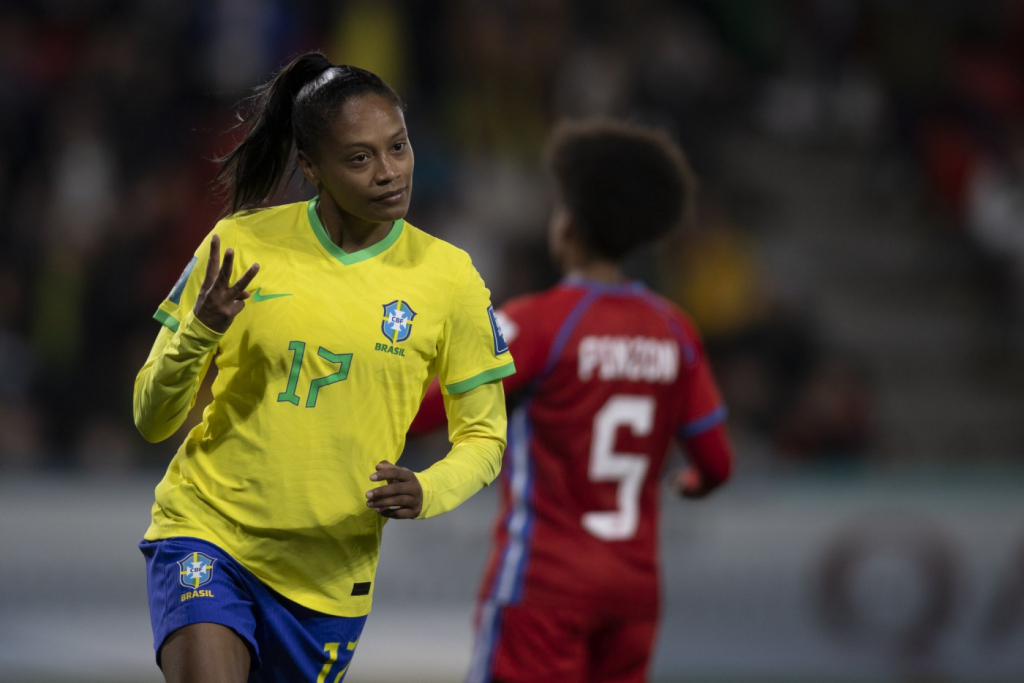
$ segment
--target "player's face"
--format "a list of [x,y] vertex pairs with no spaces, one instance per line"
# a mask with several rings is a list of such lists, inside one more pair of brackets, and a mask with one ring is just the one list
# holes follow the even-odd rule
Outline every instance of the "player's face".
[[316,184],[329,193],[343,214],[371,223],[391,222],[404,217],[408,210],[411,195],[414,158],[402,112],[394,102],[377,94],[367,94],[348,99],[332,124],[330,136],[319,145],[316,161],[302,161],[303,171]]

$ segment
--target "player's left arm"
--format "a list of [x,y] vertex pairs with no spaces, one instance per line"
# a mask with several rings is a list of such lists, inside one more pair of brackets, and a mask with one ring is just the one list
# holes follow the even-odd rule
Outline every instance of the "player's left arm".
[[418,475],[387,462],[380,463],[371,480],[389,480],[388,485],[367,492],[368,505],[382,515],[395,518],[428,518],[452,510],[498,476],[506,440],[507,422],[502,379],[515,373],[515,366],[490,302],[489,292],[467,255],[462,251],[462,262],[456,265],[451,298],[434,363],[453,447],[446,457]]
[[409,428],[409,434],[414,435],[425,434],[438,429],[446,423],[447,417],[445,409],[444,397],[436,376],[428,387],[418,411]]
[[504,393],[500,380],[493,380],[462,393],[443,396],[444,406],[448,414],[449,434],[453,447],[446,457],[419,474],[385,461],[379,464],[375,473],[370,478],[374,481],[387,481],[387,485],[367,492],[368,506],[383,516],[391,518],[430,518],[452,510],[495,479],[500,471],[502,454],[506,444],[506,419]]
[[691,463],[673,475],[671,485],[674,491],[685,498],[702,498],[726,482],[731,477],[733,458],[733,449],[724,421],[700,433],[683,440],[683,444]]
[[732,445],[728,436],[726,422],[727,411],[699,336],[689,319],[683,319],[686,336],[682,341],[682,377],[685,396],[683,414],[680,419],[681,424],[677,432],[677,439],[683,445],[690,462],[688,466],[672,475],[671,486],[679,494],[688,498],[702,498],[723,484],[731,477],[734,457]]

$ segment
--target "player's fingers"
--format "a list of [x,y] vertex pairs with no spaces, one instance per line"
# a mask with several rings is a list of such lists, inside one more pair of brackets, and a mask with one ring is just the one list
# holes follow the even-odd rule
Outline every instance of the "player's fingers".
[[382,460],[374,467],[378,472],[385,468],[389,468],[395,466],[390,461],[386,460]]
[[672,491],[678,495],[682,495],[685,485],[684,479],[685,479],[683,471],[674,471],[670,477],[669,484]]
[[231,293],[234,298],[238,298],[245,290],[248,285],[259,271],[259,263],[253,263],[248,269],[235,283],[231,288]]
[[215,234],[211,238],[209,255],[204,280],[202,286],[203,289],[208,289],[213,285],[220,267],[219,244],[219,236]]
[[230,248],[225,250],[224,255],[223,262],[220,269],[217,280],[218,284],[225,288],[228,287],[233,266],[234,254],[234,250]]
[[383,467],[379,464],[376,472],[370,475],[371,481],[378,481],[383,480],[405,482],[413,480],[414,474],[408,469],[391,465]]
[[376,509],[373,511],[382,516],[391,519],[415,519],[417,515],[416,512],[408,508],[385,508],[383,509]]
[[671,487],[678,495],[688,495],[703,489],[703,479],[698,469],[690,465],[674,473],[671,480]]
[[679,475],[679,485],[678,492],[685,498],[703,498],[709,491],[704,479],[699,471],[691,467]]
[[398,490],[397,490],[393,484],[386,485],[373,489],[366,492],[365,497],[370,501],[377,500],[402,493]]
[[411,508],[416,506],[417,502],[417,498],[412,495],[405,494],[396,495],[368,500],[366,504],[370,507],[379,509],[393,507],[407,507]]
[[377,507],[385,507],[397,505],[401,506],[414,505],[418,497],[415,492],[407,491],[399,491],[383,496],[376,496],[368,500],[368,504]]
[[365,493],[368,500],[378,500],[397,495],[403,495],[407,494],[411,495],[415,493],[415,488],[408,483],[404,482],[393,483],[370,490]]

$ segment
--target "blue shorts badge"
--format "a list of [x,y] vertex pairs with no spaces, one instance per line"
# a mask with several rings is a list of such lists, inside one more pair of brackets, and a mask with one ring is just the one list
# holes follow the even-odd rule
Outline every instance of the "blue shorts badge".
[[194,552],[178,562],[180,570],[180,583],[185,587],[194,589],[207,583],[212,579],[213,564],[215,560],[204,554],[199,552]]

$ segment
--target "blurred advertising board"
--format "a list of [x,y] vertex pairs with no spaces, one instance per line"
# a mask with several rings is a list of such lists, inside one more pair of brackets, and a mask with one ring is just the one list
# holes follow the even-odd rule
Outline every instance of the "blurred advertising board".
[[663,582],[666,594],[657,668],[663,672],[683,672],[711,677],[781,680],[891,680],[1024,681],[1024,480],[1018,473],[1008,477],[947,475],[888,477],[798,477],[740,485],[700,504],[666,502],[663,529]]

